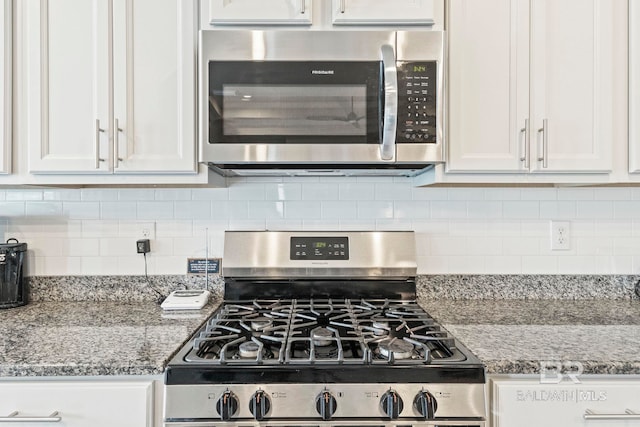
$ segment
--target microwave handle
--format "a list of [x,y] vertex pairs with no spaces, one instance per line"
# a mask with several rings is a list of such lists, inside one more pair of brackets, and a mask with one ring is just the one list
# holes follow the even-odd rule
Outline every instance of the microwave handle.
[[395,142],[397,123],[398,95],[398,84],[396,64],[394,48],[390,45],[381,45],[381,52],[384,77],[384,108],[382,138],[380,149],[381,160],[393,160],[395,155]]

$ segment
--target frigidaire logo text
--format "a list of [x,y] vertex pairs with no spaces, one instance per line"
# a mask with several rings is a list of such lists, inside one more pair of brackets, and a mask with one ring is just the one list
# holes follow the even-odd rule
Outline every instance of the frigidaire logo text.
[[312,70],[311,73],[317,75],[334,75],[334,70]]

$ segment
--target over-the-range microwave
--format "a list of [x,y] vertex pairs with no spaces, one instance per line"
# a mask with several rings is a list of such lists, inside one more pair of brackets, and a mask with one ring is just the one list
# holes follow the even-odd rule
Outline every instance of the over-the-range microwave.
[[200,160],[222,175],[395,175],[414,176],[443,161],[445,94],[445,32],[424,30],[402,31],[209,30],[200,32],[199,81]]

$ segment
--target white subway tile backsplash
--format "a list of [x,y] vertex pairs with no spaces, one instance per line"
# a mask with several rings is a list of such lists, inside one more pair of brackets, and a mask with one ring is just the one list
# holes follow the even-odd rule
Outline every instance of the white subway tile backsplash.
[[343,219],[348,220],[357,219],[357,202],[353,201],[323,201],[321,205],[321,216],[323,219],[338,220]]
[[253,200],[251,201],[260,200],[265,200],[265,184],[251,183],[237,183],[229,186],[228,191],[229,196],[229,200]]
[[25,202],[0,202],[0,218],[12,217],[19,216],[25,216]]
[[401,200],[399,201],[395,201],[393,207],[393,216],[397,219],[427,219],[431,217],[430,202],[426,201]]
[[174,219],[174,206],[178,209],[179,202],[174,203],[169,201],[142,201],[137,203],[136,209],[137,211],[136,217],[141,220],[164,219]]
[[393,218],[394,212],[394,206],[393,202],[389,201],[359,201],[357,205],[358,215],[358,219],[378,219]]
[[56,201],[26,201],[25,204],[25,215],[30,217],[55,216],[60,216],[62,213],[62,202]]
[[279,201],[250,201],[248,206],[249,210],[249,219],[283,219],[285,215],[284,208],[285,210],[285,202]]
[[281,201],[290,200],[301,200],[302,196],[302,184],[298,183],[273,183],[269,184],[265,184],[265,200],[277,200]]
[[[209,256],[222,257],[224,230],[416,230],[420,274],[488,273],[495,274],[554,274],[565,273],[621,274],[640,273],[640,190],[633,188],[546,188],[492,187],[481,188],[413,187],[410,180],[388,178],[300,177],[271,179],[231,179],[229,188],[55,189],[0,190],[0,238],[15,237],[29,244],[30,274],[144,274],[144,259],[134,251],[141,224],[151,224],[155,229],[151,252],[147,257],[149,274],[183,274],[188,256],[204,257],[208,243]],[[571,251],[552,251],[550,247],[550,223],[554,220],[569,220],[571,228]]]
[[412,194],[411,187],[405,184],[395,183],[377,183],[374,188],[374,200],[393,200],[397,201],[410,200],[412,199]]
[[6,190],[6,201],[34,201],[43,200],[43,194],[42,190]]
[[114,219],[122,219],[137,218],[137,203],[134,201],[128,201],[124,202],[118,201],[108,201],[100,203],[100,217],[105,220]]
[[190,200],[182,200],[175,203],[174,214],[174,218],[177,220],[186,220],[190,219],[195,220],[205,220],[211,218],[212,201],[198,200],[194,201]]
[[77,219],[81,220],[96,219],[100,219],[100,202],[83,202],[63,201],[63,216],[69,219]]
[[431,214],[431,218],[436,219],[462,219],[467,217],[467,202],[463,201],[430,201]]
[[540,203],[537,201],[503,201],[503,217],[509,219],[536,219],[540,217]]
[[118,192],[118,200],[123,201],[144,201],[150,201],[155,199],[155,190],[151,189],[119,189]]
[[412,196],[413,200],[448,200],[448,190],[445,188],[416,187],[415,187],[412,190]]
[[339,184],[331,182],[323,182],[321,183],[304,183],[301,189],[301,198],[304,200],[339,200]]
[[467,217],[470,218],[479,219],[483,218],[488,219],[498,219],[502,217],[502,208],[503,210],[502,202],[496,201],[467,201]]
[[374,200],[375,190],[375,185],[372,183],[356,183],[347,182],[339,184],[339,200],[355,200],[359,201],[364,200]]
[[284,203],[284,208],[285,218],[290,219],[312,220],[321,219],[321,203],[318,201],[288,201]]
[[614,209],[613,208],[613,202],[609,201],[576,201],[576,219],[606,219],[613,218]]

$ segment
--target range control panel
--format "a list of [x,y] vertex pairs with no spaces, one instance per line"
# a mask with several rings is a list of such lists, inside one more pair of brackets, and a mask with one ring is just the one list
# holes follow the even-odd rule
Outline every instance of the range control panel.
[[291,237],[290,252],[290,260],[349,260],[349,246],[347,237]]
[[436,77],[438,64],[434,61],[420,62],[397,62],[398,78],[398,120],[396,140],[399,143],[436,143],[436,126],[437,86]]

